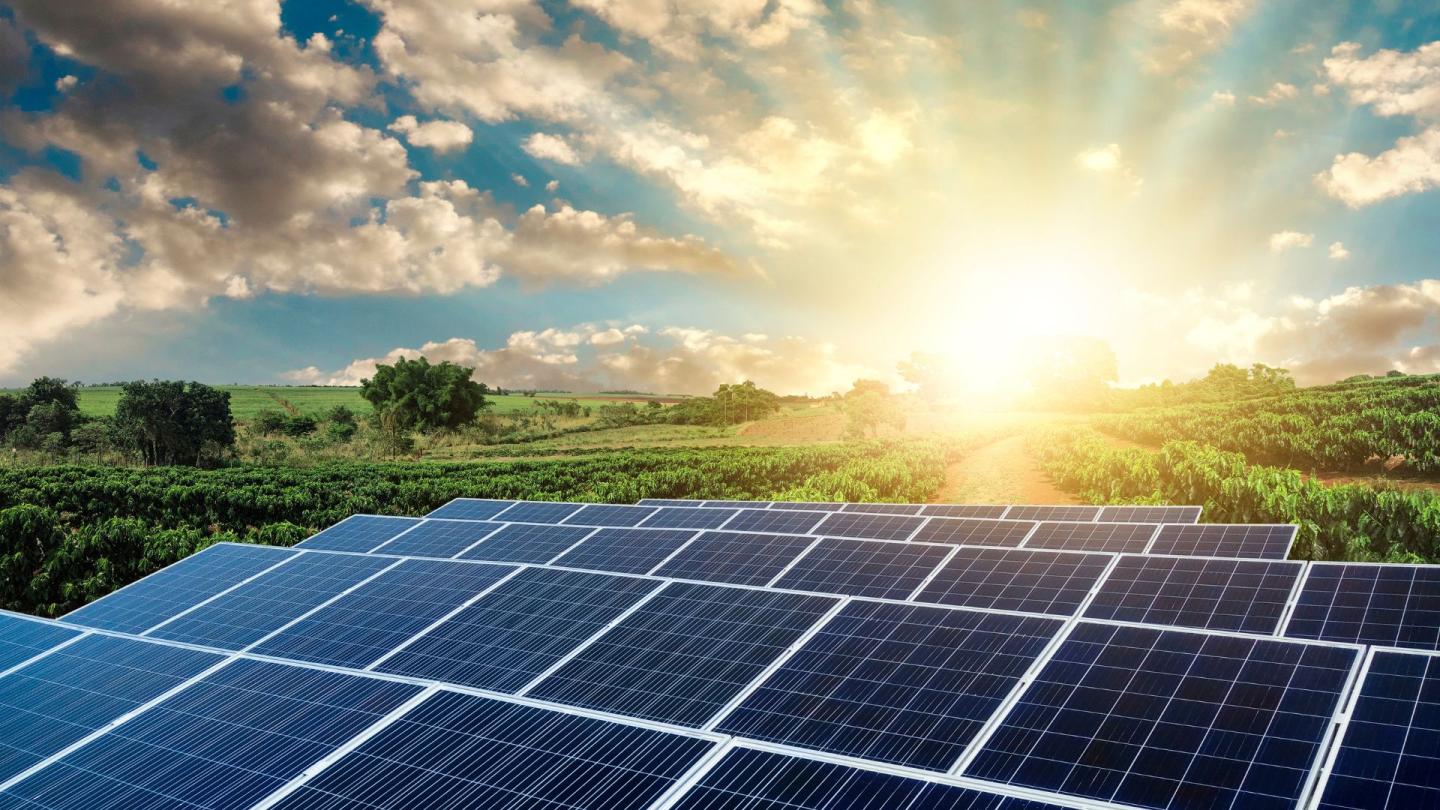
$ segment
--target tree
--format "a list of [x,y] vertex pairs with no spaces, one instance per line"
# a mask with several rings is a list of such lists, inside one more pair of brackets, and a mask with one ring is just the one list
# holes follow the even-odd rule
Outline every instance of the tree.
[[392,366],[378,364],[374,377],[361,381],[361,394],[376,408],[377,414],[383,412],[397,430],[456,428],[474,420],[477,413],[486,406],[487,387],[470,379],[473,370],[447,361],[432,366],[424,356],[412,361],[402,357]]
[[78,411],[78,384],[61,379],[44,376],[33,380],[20,397],[27,411],[37,405],[57,403],[67,410]]
[[840,409],[847,417],[846,432],[847,438],[862,439],[877,435],[882,427],[890,427],[903,431],[906,420],[905,413],[890,394],[888,385],[880,381],[861,379],[855,382],[850,391],[840,398]]
[[196,382],[167,381],[137,382],[124,384],[115,417],[117,433],[129,444],[139,451],[147,465],[166,464],[196,465],[233,447],[235,442],[234,423],[229,406],[230,394]]

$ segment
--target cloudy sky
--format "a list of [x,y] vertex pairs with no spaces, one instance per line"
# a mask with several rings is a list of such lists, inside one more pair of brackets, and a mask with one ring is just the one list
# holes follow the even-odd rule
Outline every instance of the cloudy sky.
[[473,365],[499,385],[699,392],[744,376],[786,391],[826,393],[860,374],[888,375],[912,351],[932,352],[974,375],[1001,374],[1021,350],[1091,335],[1111,343],[1126,383],[1193,376],[1217,361],[1282,363],[1307,382],[1382,370],[1440,371],[1440,12],[1432,0],[1125,0],[1121,2],[883,2],[875,0],[157,0],[0,0],[0,386],[46,373],[93,381],[159,376],[222,382],[353,382],[386,358],[420,353]]

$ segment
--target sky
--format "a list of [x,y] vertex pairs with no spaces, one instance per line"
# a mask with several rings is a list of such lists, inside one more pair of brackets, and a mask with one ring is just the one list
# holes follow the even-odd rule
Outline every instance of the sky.
[[1307,384],[1368,372],[1440,372],[1440,6],[1432,0],[1122,0],[1117,2],[794,0],[111,0],[103,4],[0,0],[0,387],[46,374],[93,382],[158,377],[220,382],[352,384],[398,356],[454,360],[501,387],[699,393],[745,378],[786,393],[828,394],[860,376],[894,379],[897,362],[920,351],[975,380],[1007,379],[1028,355],[1098,338],[1113,347],[1122,385],[1192,378],[1218,362],[1281,364]]

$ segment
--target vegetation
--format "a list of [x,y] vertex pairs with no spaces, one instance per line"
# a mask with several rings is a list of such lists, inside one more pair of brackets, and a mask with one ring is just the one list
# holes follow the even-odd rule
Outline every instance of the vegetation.
[[432,366],[425,357],[409,361],[402,357],[393,365],[378,365],[374,377],[361,381],[361,395],[374,407],[382,422],[400,431],[452,429],[471,422],[486,405],[487,387],[471,379],[472,370],[446,361]]
[[235,445],[235,429],[229,406],[229,394],[195,382],[163,381],[137,382],[126,384],[113,421],[114,431],[120,443],[138,450],[146,465],[169,464],[197,465],[205,461],[217,461]]
[[1208,403],[1231,403],[1261,397],[1272,397],[1295,391],[1295,383],[1288,370],[1256,363],[1247,369],[1231,364],[1216,364],[1203,378],[1178,384],[1166,380],[1158,384],[1147,385],[1134,389],[1112,391],[1111,396],[1111,409],[1124,410],[1147,407],[1162,407]]
[[846,437],[852,439],[861,439],[877,436],[882,428],[888,427],[897,430],[903,430],[906,422],[905,412],[893,396],[885,383],[874,380],[861,379],[856,381],[849,392],[838,398],[840,408],[846,417]]

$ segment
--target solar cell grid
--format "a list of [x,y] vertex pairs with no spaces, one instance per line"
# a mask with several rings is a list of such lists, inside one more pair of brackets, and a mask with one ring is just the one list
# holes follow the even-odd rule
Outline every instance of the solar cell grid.
[[515,501],[465,498],[456,498],[426,515],[430,518],[464,519],[471,520],[488,520],[513,505]]
[[533,697],[631,716],[699,727],[724,706],[838,602],[832,598],[768,591],[674,582],[530,690]]
[[429,810],[436,807],[533,808],[628,808],[649,806],[714,745],[714,741],[452,692],[440,692],[429,698],[277,804],[287,810]]
[[653,498],[647,498],[636,501],[636,505],[643,506],[670,507],[700,507],[705,501],[696,499],[675,499]]
[[917,606],[855,601],[845,607],[718,726],[719,731],[835,753],[941,771],[950,767],[1062,627],[1062,620]]
[[1429,650],[1440,650],[1440,566],[1422,565],[1317,563],[1311,564],[1284,635],[1295,638],[1317,639]]
[[1257,559],[1286,559],[1298,528],[1293,525],[1252,525],[1230,524],[1172,525],[1161,526],[1150,553],[1160,554],[1233,557]]
[[0,672],[3,672],[79,635],[79,631],[40,621],[31,620],[0,612]]
[[403,562],[255,646],[255,653],[283,658],[356,668],[364,668],[516,569],[510,566],[417,559]]
[[920,514],[928,516],[935,516],[965,518],[977,518],[998,519],[1004,515],[1008,507],[1003,505],[953,504],[928,504],[923,507]]
[[1112,558],[1108,555],[1014,549],[961,548],[917,597],[916,601],[974,607],[1068,615],[1073,615],[1105,571]]
[[964,772],[977,778],[1142,807],[1291,807],[1300,799],[1323,747],[1357,656],[1356,649],[1270,639],[1083,623],[1078,624],[1015,704]]
[[354,515],[314,535],[300,543],[297,547],[312,550],[322,550],[364,553],[372,550],[420,523],[419,519],[414,518],[368,515]]
[[921,585],[925,579],[951,552],[947,547],[920,544],[827,538],[819,542],[774,583],[776,587],[878,598],[905,599]]
[[562,521],[566,524],[573,525],[633,527],[657,511],[655,507],[643,507],[631,505],[609,504],[590,504]]
[[514,522],[548,524],[558,523],[581,509],[585,505],[577,503],[553,502],[525,502],[521,501],[496,514],[494,520],[504,522]]
[[660,576],[747,585],[766,585],[801,555],[816,540],[806,536],[724,532],[705,532],[685,546],[654,572]]
[[773,502],[769,508],[773,510],[828,511],[840,511],[846,504],[834,502]]
[[417,686],[365,677],[243,659],[228,664],[5,791],[14,804],[69,810],[105,810],[109,808],[246,808],[264,797],[420,691]]
[[148,636],[234,650],[242,649],[304,614],[397,562],[391,558],[341,554],[312,553],[300,555],[278,567],[192,610],[148,631]]
[[796,510],[771,510],[741,509],[730,521],[723,525],[726,530],[741,532],[765,532],[789,534],[808,534],[828,513]]
[[1430,655],[1376,651],[1339,744],[1319,806],[1323,810],[1370,810],[1374,808],[1440,808],[1440,658]]
[[504,525],[497,522],[463,520],[431,519],[375,549],[376,553],[388,555],[451,558],[473,545]]
[[923,504],[875,503],[846,503],[840,511],[855,513],[901,515],[915,515],[920,514]]
[[678,549],[697,535],[697,531],[685,529],[643,529],[609,528],[600,530],[556,560],[554,564],[566,566],[624,573],[644,574],[649,572]]
[[1103,507],[1097,519],[1102,522],[1129,522],[1195,524],[1198,520],[1202,511],[1199,506],[1143,505],[1117,505]]
[[90,627],[129,633],[139,633],[239,583],[295,556],[295,552],[271,547],[227,544],[212,546],[66,615],[65,621]]
[[1076,522],[1048,521],[1040,523],[1025,542],[1027,548],[1122,553],[1142,553],[1146,551],[1158,527],[1153,524]]
[[510,524],[488,536],[479,544],[460,555],[461,559],[522,563],[546,563],[560,555],[595,531],[591,527],[548,525]]
[[715,508],[687,507],[666,507],[660,509],[640,524],[640,526],[650,528],[671,528],[712,529],[718,527],[730,519],[737,510],[731,510]]
[[908,538],[925,522],[925,518],[912,516],[881,515],[843,512],[832,514],[813,530],[815,534],[862,539],[903,540]]
[[0,678],[0,782],[4,782],[126,714],[155,699],[223,660],[220,655],[124,638],[91,635]]
[[952,544],[1014,547],[1019,546],[1036,524],[1029,521],[1018,521],[962,518],[932,517],[911,539],[915,541]]
[[1124,556],[1119,560],[1084,613],[1089,618],[1226,630],[1269,635],[1276,631],[1291,594],[1303,568],[1302,563],[1174,557]]
[[1097,506],[1071,505],[1011,505],[1003,516],[1007,519],[1046,521],[1094,521],[1098,516],[1101,509]]
[[703,502],[702,506],[708,508],[733,508],[766,509],[773,504],[769,501],[724,500],[708,500]]
[[662,584],[658,581],[591,573],[528,568],[375,666],[378,671],[507,692],[517,691]]

